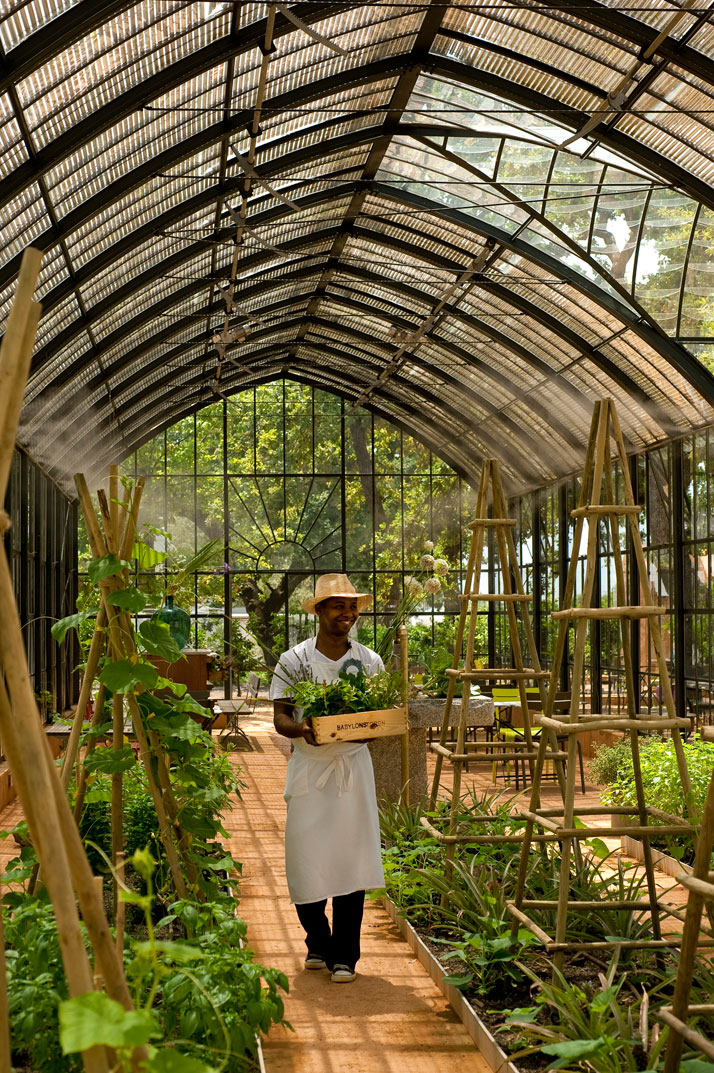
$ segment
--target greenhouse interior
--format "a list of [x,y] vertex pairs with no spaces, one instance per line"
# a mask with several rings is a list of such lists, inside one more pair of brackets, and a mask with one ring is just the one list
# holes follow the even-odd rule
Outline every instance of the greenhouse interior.
[[334,0],[0,0],[0,533],[0,836],[0,1073],[540,1073],[544,1071],[714,1073],[714,32],[712,0]]

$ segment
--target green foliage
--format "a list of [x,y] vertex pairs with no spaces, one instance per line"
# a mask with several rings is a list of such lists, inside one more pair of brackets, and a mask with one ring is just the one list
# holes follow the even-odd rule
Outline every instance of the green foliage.
[[81,1061],[73,1056],[63,1056],[59,1040],[58,1006],[68,996],[53,910],[45,897],[34,898],[20,893],[5,894],[3,905],[12,1053],[27,1059],[31,1068],[46,1073],[79,1073]]
[[[674,742],[670,740],[650,739],[640,743],[640,764],[645,802],[673,815],[685,817],[690,813],[680,778]],[[682,744],[692,789],[693,804],[698,812],[703,808],[714,765],[714,744],[697,739]],[[603,790],[601,797],[605,804],[620,805],[635,805],[636,793],[632,757],[626,750],[620,750],[612,766],[615,777]],[[669,847],[681,855],[681,848],[691,843],[681,839],[679,851],[672,840],[668,840]],[[605,763],[611,763],[606,754]]]
[[131,563],[125,560],[121,560],[111,553],[101,558],[94,560],[88,564],[88,573],[91,580],[96,586],[102,581],[114,576],[121,575],[123,571],[131,568]]
[[588,1070],[594,1073],[622,1073],[644,1069],[656,1069],[667,1037],[653,1017],[650,1022],[650,995],[645,991],[627,995],[627,1002],[621,995],[627,977],[621,971],[615,984],[618,962],[616,956],[611,963],[607,975],[599,974],[599,986],[587,989],[568,982],[558,969],[553,969],[553,983],[544,982],[524,965],[522,969],[537,990],[535,1007],[512,1011],[505,1025],[518,1028],[531,1045],[511,1056],[514,1061],[538,1051],[556,1059],[548,1066],[549,1070]]
[[304,710],[303,719],[321,716],[389,709],[401,701],[402,682],[400,674],[383,671],[369,677],[361,668],[355,673],[343,670],[336,681],[326,684],[303,680],[293,683],[290,692],[291,699]]
[[171,635],[169,624],[156,620],[142,622],[139,628],[139,642],[149,654],[165,660],[169,663],[173,663],[180,658],[181,651],[177,643]]
[[135,588],[121,589],[109,594],[106,599],[108,603],[122,610],[135,614],[143,610],[147,603],[147,597]]
[[59,1009],[60,1041],[63,1054],[79,1053],[95,1046],[105,1045],[116,1049],[122,1058],[122,1051],[146,1044],[150,1039],[159,1036],[160,1032],[153,1016],[145,1011],[126,1010],[118,1003],[102,993],[90,992],[64,1001]]
[[64,641],[69,630],[73,629],[77,629],[79,635],[79,627],[83,624],[95,618],[95,611],[85,610],[56,621],[51,628],[51,634],[54,640],[59,644]]
[[139,660],[126,659],[114,661],[106,659],[98,680],[111,692],[125,694],[139,692],[138,688],[151,689],[156,686],[159,678],[158,671],[152,665]]

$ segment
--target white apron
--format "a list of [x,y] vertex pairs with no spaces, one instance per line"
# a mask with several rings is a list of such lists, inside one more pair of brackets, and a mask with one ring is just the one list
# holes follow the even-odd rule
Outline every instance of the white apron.
[[[285,841],[286,872],[291,901],[298,904],[310,903],[360,890],[383,887],[379,823],[371,757],[367,745],[353,742],[337,742],[315,747],[300,738],[294,740],[294,750],[289,761],[284,796],[287,806]],[[343,662],[350,658],[349,650],[341,660],[333,661],[315,649],[311,662],[311,672],[315,681],[331,682],[337,679]]]

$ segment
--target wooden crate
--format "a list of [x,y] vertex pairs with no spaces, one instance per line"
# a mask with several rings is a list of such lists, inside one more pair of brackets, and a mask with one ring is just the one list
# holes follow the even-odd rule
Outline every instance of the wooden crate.
[[405,707],[389,709],[325,716],[312,718],[312,725],[318,744],[326,744],[337,741],[350,741],[405,734],[407,729],[407,712]]

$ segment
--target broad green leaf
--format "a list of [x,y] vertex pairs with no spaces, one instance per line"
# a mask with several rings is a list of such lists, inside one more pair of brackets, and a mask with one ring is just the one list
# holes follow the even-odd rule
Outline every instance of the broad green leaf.
[[131,564],[125,560],[121,560],[111,553],[99,559],[90,562],[88,568],[88,573],[92,582],[96,584],[110,577],[118,575],[122,573],[124,569],[129,569]]
[[60,1038],[63,1054],[69,1054],[84,1051],[98,1045],[105,1045],[116,1048],[140,1046],[161,1035],[153,1015],[142,1011],[127,1011],[117,1002],[100,992],[90,992],[61,1002],[59,1009]]
[[595,856],[602,860],[606,859],[611,853],[611,851],[603,840],[599,838],[593,838],[585,843],[592,851]]
[[142,662],[132,663],[129,659],[107,663],[99,676],[99,681],[113,693],[119,693],[124,694],[132,692],[136,686],[140,685],[148,689],[154,688],[158,679],[158,672],[152,665]]
[[71,629],[75,629],[82,623],[94,618],[96,613],[92,611],[87,610],[63,618],[54,623],[51,629],[51,634],[55,641],[60,645],[65,639],[66,635]]
[[467,986],[473,979],[473,973],[469,973],[464,975],[454,975],[444,976],[443,980],[444,982],[452,985],[457,988],[461,988]]
[[[173,712],[169,715],[153,715],[149,717],[148,724],[151,729],[167,737],[190,741],[199,739],[202,734],[201,726],[187,713]],[[206,708],[202,712],[206,715]]]
[[527,1007],[523,1008],[516,1008],[510,1011],[505,1021],[506,1026],[514,1023],[519,1024],[524,1024],[535,1023],[538,1017],[539,1011],[539,1007]]
[[171,637],[168,625],[158,621],[146,621],[141,623],[139,630],[142,643],[148,652],[153,655],[172,663],[180,658],[181,652],[175,640]]
[[131,745],[127,744],[117,751],[112,747],[98,747],[86,757],[84,764],[86,771],[96,771],[106,774],[112,774],[129,770],[136,765],[137,761]]
[[148,597],[135,588],[118,590],[107,597],[107,602],[121,609],[134,614],[143,610],[148,601]]
[[166,678],[160,676],[157,683],[157,689],[169,689],[172,693],[179,698],[183,698],[188,688],[186,684],[174,682]]
[[181,1053],[173,1048],[167,1048],[159,1050],[152,1050],[149,1063],[149,1073],[216,1073],[215,1068],[208,1066],[199,1060]]
[[152,949],[166,956],[167,960],[171,960],[177,963],[187,963],[205,958],[206,954],[199,948],[185,943],[168,941],[156,941],[152,943],[147,941],[134,944],[133,948],[139,953],[151,953]]
[[141,541],[136,541],[133,546],[132,551],[132,556],[137,560],[137,564],[140,571],[148,570],[165,561],[167,557],[167,553],[157,551],[148,545]]
[[714,1064],[700,1059],[691,1059],[680,1062],[680,1070],[684,1073],[714,1073]]
[[561,1067],[561,1062],[566,1064],[595,1053],[607,1045],[606,1037],[601,1036],[596,1039],[589,1039],[569,1040],[558,1043],[546,1045],[541,1048],[542,1053],[556,1056],[560,1061],[549,1065],[548,1070],[555,1070]]

